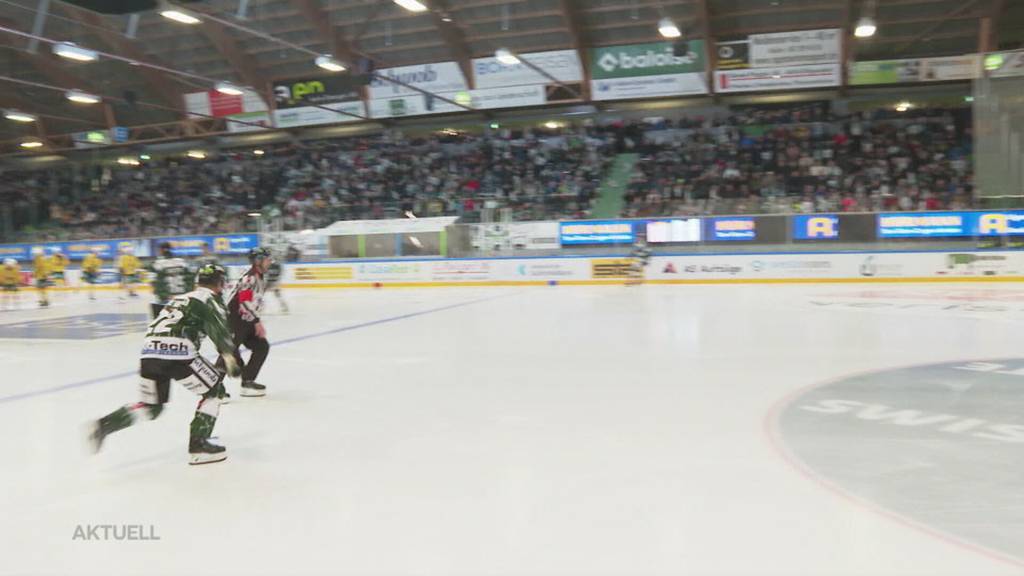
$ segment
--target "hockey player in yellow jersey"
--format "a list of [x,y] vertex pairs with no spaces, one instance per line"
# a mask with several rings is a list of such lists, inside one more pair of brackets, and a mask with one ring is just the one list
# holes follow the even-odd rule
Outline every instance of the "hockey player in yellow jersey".
[[55,248],[53,253],[50,257],[50,276],[51,282],[55,285],[58,283],[63,286],[68,286],[65,274],[66,268],[70,262],[69,258],[58,248]]
[[34,278],[39,298],[39,303],[40,307],[45,307],[49,306],[49,301],[47,291],[50,280],[50,260],[45,254],[43,248],[38,246],[32,248],[32,253],[34,257],[33,264],[33,270]]
[[88,284],[89,297],[90,301],[95,299],[95,286],[98,282],[101,267],[103,262],[97,253],[99,251],[94,251],[85,256],[81,265],[84,283]]
[[135,291],[135,286],[139,281],[138,275],[140,266],[140,261],[133,253],[133,248],[130,246],[125,246],[119,259],[118,266],[122,288],[126,289],[128,296],[133,298],[138,296]]
[[0,287],[3,297],[2,310],[12,310],[19,308],[19,296],[18,292],[21,281],[21,272],[16,260],[12,258],[6,258],[0,268]]

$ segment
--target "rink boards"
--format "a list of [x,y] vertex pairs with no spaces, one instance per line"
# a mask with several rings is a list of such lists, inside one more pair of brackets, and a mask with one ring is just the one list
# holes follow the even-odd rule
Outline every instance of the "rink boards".
[[[652,257],[643,274],[646,282],[664,284],[725,283],[948,281],[1024,281],[1024,251],[960,251],[947,252],[808,253],[673,255]],[[371,261],[341,261],[287,266],[283,284],[296,287],[402,287],[481,285],[579,285],[620,284],[629,277],[632,259],[608,255],[604,257],[535,257],[479,259],[442,259]]]
[[[644,272],[645,282],[659,284],[742,283],[1009,281],[1024,281],[1024,251],[972,251],[930,252],[890,252],[706,254],[665,255],[652,257]],[[285,264],[282,285],[289,288],[410,287],[622,284],[629,277],[632,260],[621,256],[585,257],[566,256],[451,259],[352,260]],[[102,289],[117,289],[116,276],[106,269],[100,280]],[[68,269],[67,276],[72,285],[81,286],[80,270]],[[236,279],[245,271],[245,266],[228,266],[231,277]],[[31,283],[31,274],[24,273],[25,284]]]

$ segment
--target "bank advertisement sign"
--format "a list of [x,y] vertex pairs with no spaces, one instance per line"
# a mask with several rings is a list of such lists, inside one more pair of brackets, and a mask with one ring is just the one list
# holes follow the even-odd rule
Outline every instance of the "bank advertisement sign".
[[945,212],[894,214],[879,214],[877,218],[879,238],[961,237],[1019,235],[1024,235],[1024,210],[1013,210],[996,212]]
[[559,233],[561,245],[600,244],[614,244],[631,243],[635,241],[635,236],[633,223],[629,221],[582,221],[578,222],[561,222]]
[[685,56],[675,56],[671,42],[661,42],[597,48],[591,50],[592,96],[593,100],[608,100],[680,95],[706,94],[708,90],[705,79],[706,59],[704,41],[694,40],[688,43],[689,51]]

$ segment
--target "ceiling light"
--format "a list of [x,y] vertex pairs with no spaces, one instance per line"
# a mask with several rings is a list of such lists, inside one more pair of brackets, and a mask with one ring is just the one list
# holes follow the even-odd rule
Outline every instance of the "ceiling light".
[[681,36],[681,33],[677,25],[669,18],[665,17],[660,20],[658,25],[658,29],[661,35],[666,38],[677,38]]
[[150,160],[151,158],[151,156],[147,154],[143,154],[139,155],[139,157],[140,160]]
[[6,119],[18,122],[32,122],[37,120],[37,116],[30,114],[13,110],[8,110],[3,114]]
[[345,70],[346,68],[342,63],[330,55],[320,55],[315,60],[315,64],[321,68],[333,72],[340,72]]
[[98,59],[98,52],[83,48],[72,42],[61,42],[52,45],[52,52],[57,55],[69,59],[81,62],[90,62]]
[[407,10],[413,12],[423,12],[427,10],[427,6],[418,0],[394,0],[394,3]]
[[896,112],[906,112],[914,106],[909,101],[904,101],[899,103],[895,107]]
[[187,152],[186,156],[190,158],[197,159],[206,159],[206,152],[199,150],[191,150]]
[[877,32],[877,27],[874,19],[867,17],[862,17],[857,23],[855,28],[854,35],[859,38],[865,38],[873,36]]
[[217,83],[215,87],[216,91],[217,91],[223,94],[237,96],[241,95],[244,93],[243,89],[229,82],[222,81]]
[[261,156],[265,154],[265,151],[261,149],[255,149],[254,151],[253,149],[253,154],[257,156]]
[[499,48],[495,53],[495,57],[501,64],[512,65],[519,64],[520,62],[519,58],[507,48]]
[[41,147],[44,145],[42,141],[36,140],[27,140],[29,141],[24,141],[19,145],[24,148],[36,148]]
[[121,165],[134,166],[138,166],[142,163],[139,160],[133,157],[121,157],[117,159],[117,163]]
[[77,103],[88,104],[94,104],[101,101],[100,97],[80,90],[74,89],[75,90],[70,90],[65,93],[65,97],[69,100]]
[[547,128],[553,130],[558,129],[561,125],[557,122],[553,121],[548,121],[543,125]]
[[450,14],[446,13],[441,14],[441,19],[443,22],[450,23],[454,20],[453,19]]
[[167,9],[160,12],[160,15],[166,18],[180,23],[192,25],[200,23],[200,19],[184,11],[176,9]]

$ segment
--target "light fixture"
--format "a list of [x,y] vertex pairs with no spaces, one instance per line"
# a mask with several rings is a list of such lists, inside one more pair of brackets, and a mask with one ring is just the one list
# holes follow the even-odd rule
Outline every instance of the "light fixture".
[[166,18],[183,24],[194,25],[200,23],[200,19],[187,12],[174,8],[169,8],[160,12],[160,15]]
[[548,121],[543,125],[547,128],[553,130],[560,128],[560,124],[558,122],[552,121]]
[[138,166],[142,163],[137,159],[133,157],[121,157],[117,159],[117,163],[121,165],[132,166]]
[[29,122],[33,122],[37,120],[37,116],[15,110],[8,110],[4,112],[4,117],[9,120],[26,123]]
[[261,213],[259,212],[252,212],[248,213],[248,216],[251,217],[257,218],[261,216]]
[[65,58],[81,62],[90,62],[98,59],[98,52],[83,48],[72,42],[60,42],[52,45],[52,52],[57,55]]
[[442,13],[441,15],[441,19],[442,21],[447,23],[451,23],[453,20],[452,16],[448,13]]
[[141,154],[140,156],[139,154],[139,159],[145,161],[151,160],[151,156],[147,154]]
[[854,35],[859,38],[867,38],[873,36],[877,30],[876,24],[873,18],[872,18],[866,16],[859,19],[854,30]]
[[668,16],[660,19],[658,26],[659,33],[666,38],[676,38],[681,37],[681,32],[676,24]]
[[316,57],[315,62],[316,65],[321,68],[333,72],[340,72],[346,70],[346,67],[339,61],[332,56],[327,54]]
[[24,148],[28,148],[29,149],[42,147],[44,145],[42,141],[38,140],[29,140],[21,142],[20,146]]
[[85,104],[96,104],[102,100],[99,96],[75,89],[66,92],[64,97],[73,102]]
[[261,149],[255,149],[254,151],[253,149],[253,154],[257,156],[261,156],[265,154],[265,151]]
[[911,109],[914,106],[908,101],[902,101],[895,106],[895,110],[898,112],[905,112]]
[[244,93],[243,89],[229,82],[221,81],[216,84],[215,88],[217,92],[228,95],[238,96]]
[[407,10],[413,12],[423,12],[427,10],[427,6],[418,0],[394,0],[394,3]]
[[519,64],[520,60],[513,52],[506,48],[498,48],[495,53],[495,57],[501,64],[512,65]]
[[187,157],[195,159],[206,159],[206,152],[199,150],[191,150],[186,153]]

